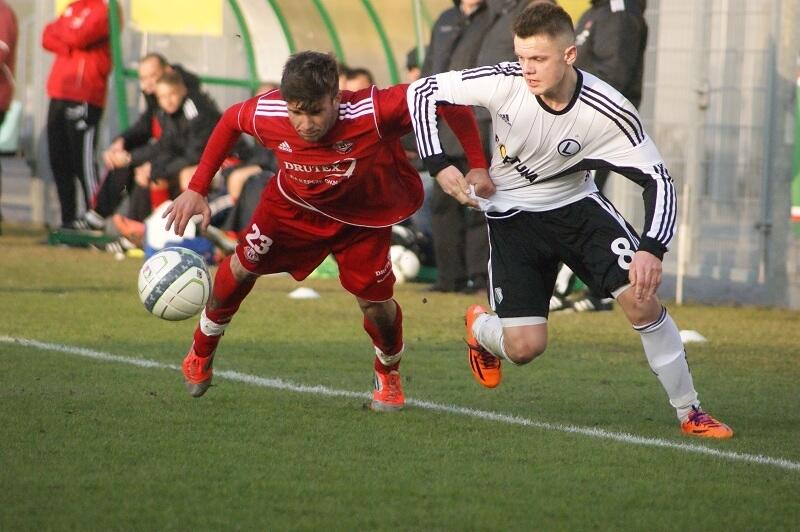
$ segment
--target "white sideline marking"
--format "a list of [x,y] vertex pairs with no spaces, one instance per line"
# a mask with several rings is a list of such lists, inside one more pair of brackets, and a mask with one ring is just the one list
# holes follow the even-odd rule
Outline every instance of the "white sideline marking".
[[[692,453],[708,455],[728,460],[772,466],[791,471],[800,471],[800,463],[785,459],[730,451],[723,451],[695,444],[681,443],[655,438],[644,437],[622,432],[613,432],[596,428],[567,425],[538,421],[511,415],[408,398],[407,404],[423,409],[460,415],[508,424],[538,428],[545,430],[577,434],[594,438],[609,440],[635,445],[666,448]],[[226,370],[215,370],[214,377],[280,390],[336,397],[371,399],[370,393],[334,389],[319,385],[311,386],[297,384],[277,378],[267,378]],[[123,363],[141,367],[167,369],[181,371],[179,366],[150,360],[120,356],[90,349],[21,338],[0,336],[0,343],[12,344],[77,355],[98,360]]]

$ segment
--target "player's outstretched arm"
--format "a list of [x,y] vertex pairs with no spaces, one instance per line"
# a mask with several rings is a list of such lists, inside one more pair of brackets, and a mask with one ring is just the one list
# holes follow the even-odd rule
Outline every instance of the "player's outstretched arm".
[[190,189],[180,194],[174,201],[165,211],[162,217],[167,219],[165,229],[170,231],[170,227],[174,225],[175,233],[182,237],[190,220],[196,215],[202,215],[202,221],[201,228],[204,232],[210,222],[211,213],[206,197]]

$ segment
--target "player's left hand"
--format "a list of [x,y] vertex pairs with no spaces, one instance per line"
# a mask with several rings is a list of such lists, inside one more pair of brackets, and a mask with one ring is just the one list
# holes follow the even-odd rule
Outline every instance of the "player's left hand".
[[442,170],[435,176],[438,183],[444,192],[453,197],[461,204],[478,209],[478,204],[476,200],[470,197],[470,186],[463,174],[455,166],[451,165]]
[[638,301],[646,301],[652,298],[655,294],[662,280],[662,261],[652,254],[646,251],[640,250],[635,253],[632,261],[630,265],[629,275],[629,279],[634,290],[634,295]]
[[495,185],[490,176],[487,169],[481,168],[473,168],[466,174],[465,178],[468,183],[474,186],[475,195],[486,199],[493,195],[495,191]]

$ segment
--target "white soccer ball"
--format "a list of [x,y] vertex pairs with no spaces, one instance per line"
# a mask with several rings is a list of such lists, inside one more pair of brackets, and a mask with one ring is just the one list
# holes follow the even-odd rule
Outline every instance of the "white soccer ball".
[[394,275],[398,284],[413,280],[419,273],[421,264],[418,257],[414,252],[401,245],[392,245],[390,248],[390,256]]
[[168,247],[154,254],[143,264],[138,277],[138,288],[140,300],[148,311],[159,318],[172,321],[184,320],[196,315],[203,309],[209,298],[211,289],[210,276],[204,260],[200,255],[186,248]]

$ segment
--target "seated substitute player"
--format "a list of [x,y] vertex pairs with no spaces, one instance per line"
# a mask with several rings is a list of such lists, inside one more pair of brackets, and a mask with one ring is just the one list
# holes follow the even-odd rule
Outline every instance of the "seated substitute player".
[[135,169],[146,162],[152,155],[152,144],[157,141],[161,134],[161,125],[156,118],[159,108],[155,92],[157,81],[167,72],[178,72],[187,90],[189,100],[201,100],[207,98],[200,85],[199,79],[180,65],[169,63],[165,57],[157,53],[148,53],[140,59],[137,71],[141,91],[145,104],[145,108],[135,123],[119,135],[103,153],[103,160],[108,171],[94,199],[94,207],[86,212],[83,219],[79,221],[80,227],[90,229],[102,229],[105,225],[106,219],[116,212],[124,197],[124,190],[128,191],[130,201],[128,217],[137,221],[143,221],[149,213],[151,204],[149,182],[136,183],[134,179]]
[[[662,276],[662,258],[675,231],[676,197],[672,180],[653,141],[645,134],[635,108],[616,90],[592,75],[574,68],[576,49],[572,20],[561,7],[540,3],[525,9],[513,24],[515,52],[519,61],[460,71],[452,71],[419,80],[409,87],[408,100],[421,157],[444,189],[464,204],[474,204],[486,213],[490,236],[490,303],[495,315],[474,304],[466,311],[468,358],[476,380],[488,388],[500,384],[502,358],[514,364],[526,364],[544,352],[547,341],[547,316],[559,261],[563,261],[593,288],[614,297],[641,338],[648,363],[663,386],[686,434],[716,438],[730,438],[733,431],[701,410],[677,326],[655,295]],[[439,103],[484,106],[492,115],[495,147],[486,186],[490,192],[475,193],[457,170],[449,166],[440,146],[434,113]],[[589,170],[609,168],[642,185],[646,213],[644,233],[641,238],[597,189]]]
[[220,117],[220,113],[214,101],[209,97],[202,95],[193,99],[188,96],[188,89],[178,72],[165,72],[156,84],[156,95],[159,107],[156,116],[162,130],[159,140],[153,146],[153,153],[149,161],[136,169],[137,179],[149,179],[152,187],[170,190],[170,197],[177,196],[178,190],[185,190],[211,133]]
[[[243,240],[238,244],[234,255],[223,260],[216,274],[212,294],[194,334],[194,341],[182,365],[189,394],[200,397],[211,385],[213,356],[221,336],[259,275],[288,271],[297,281],[305,278],[332,252],[338,262],[341,286],[354,295],[364,315],[363,326],[375,345],[373,410],[396,411],[405,405],[398,369],[403,350],[402,311],[393,298],[394,277],[389,254],[392,225],[409,217],[422,203],[423,191],[419,176],[407,160],[399,139],[411,130],[411,120],[406,103],[407,84],[380,90],[373,86],[356,92],[338,90],[337,62],[331,55],[308,51],[291,55],[284,67],[280,88],[229,107],[215,128],[189,186],[166,211],[167,225],[182,234],[190,218],[201,213],[207,226],[210,211],[205,197],[212,178],[229,148],[244,131],[274,152],[278,160],[278,174],[268,182]],[[467,107],[443,106],[443,116],[457,130],[462,131],[472,168],[486,168],[474,115]]]

